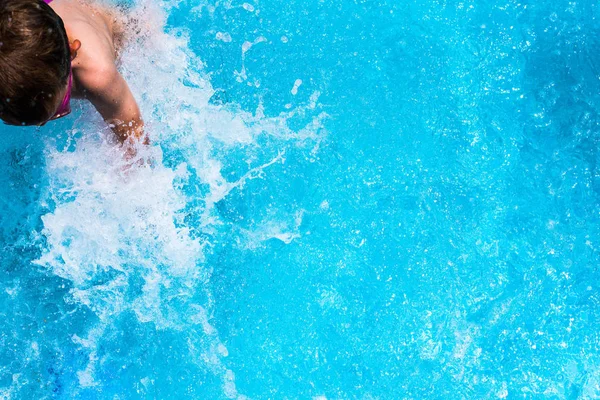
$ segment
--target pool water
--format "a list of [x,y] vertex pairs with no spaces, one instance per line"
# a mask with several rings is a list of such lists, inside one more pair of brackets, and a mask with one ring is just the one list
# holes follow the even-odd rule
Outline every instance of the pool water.
[[596,2],[473,2],[359,0],[305,1],[136,0],[123,5],[132,16],[131,39],[122,53],[120,68],[139,101],[153,144],[140,154],[147,162],[130,168],[91,106],[76,101],[72,115],[37,130],[0,127],[0,399],[206,399],[595,398],[600,397],[600,270],[600,158],[598,147],[600,140],[600,9]]

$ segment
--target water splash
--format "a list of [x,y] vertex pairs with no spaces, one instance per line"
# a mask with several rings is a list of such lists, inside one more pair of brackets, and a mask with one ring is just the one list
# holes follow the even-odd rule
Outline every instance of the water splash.
[[[103,364],[99,343],[106,340],[115,321],[127,315],[135,315],[138,324],[150,324],[159,330],[176,330],[187,338],[189,354],[197,364],[205,366],[221,379],[223,394],[229,398],[244,398],[236,390],[234,373],[227,369],[223,360],[229,354],[211,321],[213,302],[208,283],[212,271],[205,263],[205,253],[211,242],[201,230],[221,223],[213,206],[247,181],[267,175],[271,166],[284,161],[285,147],[318,138],[323,115],[313,118],[303,129],[293,130],[287,125],[290,119],[305,112],[302,108],[271,118],[265,117],[260,109],[253,113],[242,110],[234,104],[213,106],[210,101],[214,92],[200,59],[190,51],[185,30],[165,30],[167,12],[156,5],[143,3],[134,6],[128,13],[136,18],[125,19],[129,38],[121,56],[121,69],[133,92],[137,95],[152,144],[149,148],[139,148],[139,164],[126,159],[89,104],[81,104],[83,111],[74,128],[47,142],[46,160],[49,183],[44,205],[51,211],[42,216],[44,244],[41,255],[35,262],[68,283],[70,302],[90,310],[97,318],[85,336],[73,335],[73,342],[87,358],[77,373],[79,390],[101,390],[104,383],[98,376]],[[247,171],[233,181],[226,179],[222,172],[229,154],[240,155],[247,160]],[[266,135],[273,140],[272,148],[257,158],[258,138]],[[285,241],[292,241],[294,234],[273,234]],[[147,388],[151,380],[144,377],[140,384]],[[276,156],[267,155],[274,148]],[[305,108],[314,110],[314,103]]]

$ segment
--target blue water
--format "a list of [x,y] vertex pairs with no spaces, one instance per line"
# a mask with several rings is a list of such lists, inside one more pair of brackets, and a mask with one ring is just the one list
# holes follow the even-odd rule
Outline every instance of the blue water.
[[38,130],[1,127],[0,144],[0,399],[207,399],[592,398],[600,397],[600,270],[600,173],[598,169],[600,133],[599,7],[594,1],[556,2],[330,1],[174,1],[156,4],[140,0],[127,6],[142,21],[123,54],[121,69],[140,102],[152,141],[147,164],[129,169],[89,104],[76,103],[72,116]]

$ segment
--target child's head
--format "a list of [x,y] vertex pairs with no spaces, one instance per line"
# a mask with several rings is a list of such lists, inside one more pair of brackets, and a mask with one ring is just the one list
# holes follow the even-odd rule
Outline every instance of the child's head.
[[0,118],[10,125],[37,125],[48,121],[58,109],[66,92],[70,71],[70,52],[68,39],[62,20],[49,6],[40,0],[0,0]]

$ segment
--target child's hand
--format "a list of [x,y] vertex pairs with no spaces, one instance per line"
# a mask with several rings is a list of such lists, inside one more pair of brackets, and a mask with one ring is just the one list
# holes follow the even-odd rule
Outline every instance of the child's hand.
[[109,125],[116,135],[119,141],[124,144],[127,142],[136,143],[149,144],[149,140],[144,131],[144,123],[139,117],[128,122],[124,122],[117,120],[110,121]]
[[[123,154],[126,161],[126,165],[125,169],[129,169],[135,165],[140,166],[146,165],[151,166],[153,165],[152,157],[149,151],[149,146],[150,142],[148,137],[143,130],[143,124],[138,124],[126,131],[124,140],[122,140],[121,146],[123,150]],[[118,137],[121,138],[120,134]]]

